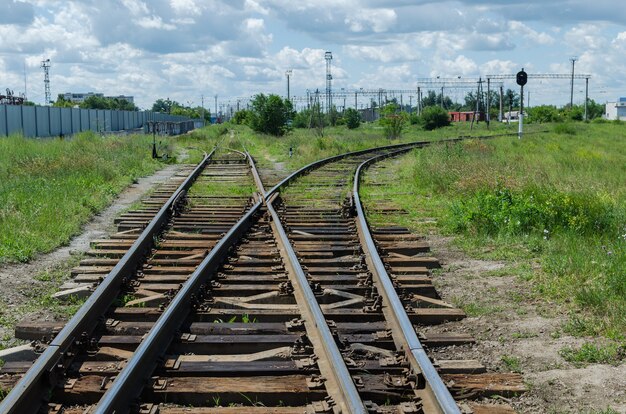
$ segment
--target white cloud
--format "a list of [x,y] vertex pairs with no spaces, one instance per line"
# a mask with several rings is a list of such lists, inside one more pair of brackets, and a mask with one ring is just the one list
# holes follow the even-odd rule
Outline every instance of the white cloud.
[[485,75],[496,74],[508,74],[515,73],[520,70],[520,66],[516,63],[510,60],[503,60],[495,59],[486,62],[480,66],[480,70],[481,74]]
[[202,10],[200,5],[194,0],[170,0],[170,5],[176,14],[183,15],[187,15],[198,16],[202,14]]
[[175,25],[164,23],[161,16],[154,16],[147,17],[142,17],[134,21],[139,26],[146,29],[159,29],[163,30],[172,31],[176,29]]
[[414,61],[420,58],[420,54],[415,45],[411,44],[411,42],[396,42],[378,46],[368,46],[348,45],[344,46],[344,50],[347,55],[356,59],[367,61],[376,61],[385,63],[403,61]]
[[543,45],[549,45],[554,43],[554,38],[548,34],[544,32],[538,32],[534,30],[525,24],[519,21],[513,20],[509,22],[509,28],[511,32],[515,35],[520,35],[532,42],[536,44]]
[[[590,88],[616,95],[620,89],[626,90],[626,82],[621,75],[626,62],[626,10],[607,0],[590,3],[579,0],[531,0],[514,4],[500,0],[417,0],[235,0],[21,0],[0,2],[0,24],[1,90],[7,87],[20,89],[24,61],[30,79],[41,79],[40,60],[45,57],[52,59],[53,92],[77,89],[134,94],[141,106],[149,106],[156,98],[169,96],[183,103],[194,95],[247,96],[261,91],[285,93],[285,70],[294,69],[291,81],[293,95],[325,87],[325,50],[333,51],[333,87],[407,88],[420,76],[472,76],[514,72],[521,67],[533,72],[568,73],[571,68],[568,57],[577,55],[576,72],[593,74]],[[566,101],[555,92],[549,99]]]
[[370,30],[376,33],[384,32],[388,30],[396,23],[397,19],[396,12],[392,9],[358,9],[347,16],[344,21],[352,32],[361,32]]
[[431,70],[430,75],[433,77],[439,76],[444,77],[450,77],[463,76],[463,77],[479,75],[477,64],[471,59],[463,55],[459,55],[454,59],[435,59],[434,65],[434,69]]
[[122,4],[129,10],[132,15],[136,16],[140,15],[149,14],[149,10],[145,2],[138,0],[121,0]]

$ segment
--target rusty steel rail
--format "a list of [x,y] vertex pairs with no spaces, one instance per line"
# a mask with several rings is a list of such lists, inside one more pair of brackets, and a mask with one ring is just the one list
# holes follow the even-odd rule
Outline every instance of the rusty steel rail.
[[369,229],[368,223],[359,196],[359,188],[361,176],[361,172],[371,164],[385,158],[402,154],[410,149],[403,149],[394,152],[373,157],[363,162],[356,170],[352,192],[353,206],[356,212],[357,226],[366,259],[371,262],[374,276],[383,288],[381,293],[385,301],[391,309],[390,315],[397,329],[396,337],[402,344],[407,353],[410,364],[417,372],[421,372],[425,379],[427,389],[433,398],[440,412],[448,414],[461,414],[458,406],[427,355],[420,341],[382,261]]
[[172,215],[175,204],[179,199],[180,194],[185,193],[205,167],[210,161],[215,152],[214,148],[199,164],[162,207],[154,218],[147,226],[132,246],[73,317],[69,321],[38,358],[33,365],[0,404],[0,413],[5,414],[14,413],[18,414],[37,411],[42,399],[53,386],[63,379],[64,359],[70,351],[72,347],[81,341],[81,336],[90,334],[118,294],[124,279],[130,276],[137,268],[154,243],[154,237],[160,233]]

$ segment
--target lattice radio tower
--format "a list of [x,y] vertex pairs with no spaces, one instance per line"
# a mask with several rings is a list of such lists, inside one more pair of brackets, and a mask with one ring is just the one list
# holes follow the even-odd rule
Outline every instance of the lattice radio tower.
[[42,69],[43,67],[44,73],[45,101],[44,100],[45,105],[48,105],[51,101],[50,81],[49,74],[49,68],[51,67],[50,60],[51,59],[47,59],[42,61],[41,65]]
[[332,77],[331,70],[332,52],[328,51],[325,53],[326,67],[326,109],[327,113],[330,113],[332,105]]

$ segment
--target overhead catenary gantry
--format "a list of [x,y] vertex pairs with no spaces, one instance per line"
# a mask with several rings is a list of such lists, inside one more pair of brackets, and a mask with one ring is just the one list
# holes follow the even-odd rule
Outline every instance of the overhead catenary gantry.
[[[573,106],[573,99],[574,79],[584,79],[585,81],[584,120],[588,120],[588,111],[587,107],[589,99],[589,80],[592,76],[589,74],[575,74],[572,66],[572,74],[566,74],[544,73],[527,74],[528,80],[539,79],[567,79],[571,81],[570,102],[570,107]],[[486,75],[488,80],[501,80],[516,79],[516,74],[501,74],[497,75],[493,74],[491,75]],[[524,100],[524,97],[520,98]]]

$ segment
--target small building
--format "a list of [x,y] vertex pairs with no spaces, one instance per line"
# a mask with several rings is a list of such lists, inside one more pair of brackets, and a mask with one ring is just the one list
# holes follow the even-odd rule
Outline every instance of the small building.
[[622,97],[616,102],[607,102],[605,109],[605,118],[609,120],[626,120],[626,97]]
[[503,117],[501,121],[504,122],[516,121],[515,122],[519,121],[519,111],[515,110],[517,111],[508,111],[503,113]]
[[478,121],[485,121],[485,112],[480,112],[476,114],[478,115],[475,119],[475,112],[471,111],[451,111],[453,112],[448,112],[451,122],[470,122],[474,120]]

